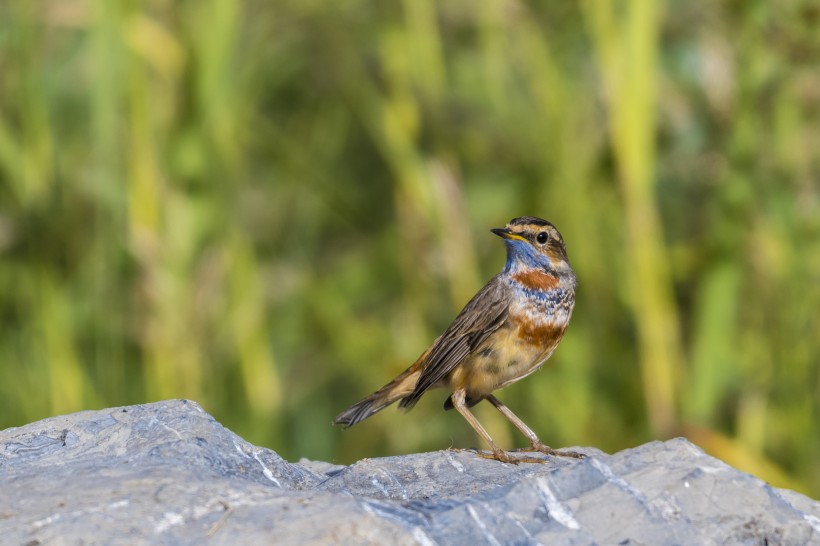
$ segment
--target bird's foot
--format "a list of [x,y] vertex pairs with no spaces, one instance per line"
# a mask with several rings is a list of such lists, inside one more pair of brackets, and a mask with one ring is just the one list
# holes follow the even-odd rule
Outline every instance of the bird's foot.
[[506,452],[499,450],[490,452],[476,451],[477,455],[483,458],[494,460],[509,464],[530,463],[538,463],[542,464],[546,462],[545,459],[536,457],[526,456],[513,456]]
[[572,451],[568,451],[556,450],[540,442],[534,442],[530,447],[519,449],[515,451],[531,452],[535,451],[549,455],[563,457],[567,457],[581,459],[587,457],[584,454]]

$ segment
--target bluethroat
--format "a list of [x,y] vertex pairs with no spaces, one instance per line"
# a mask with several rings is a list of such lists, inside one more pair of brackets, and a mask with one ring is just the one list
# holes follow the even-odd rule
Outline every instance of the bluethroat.
[[562,236],[552,224],[540,218],[525,216],[511,220],[506,227],[490,230],[504,239],[507,255],[506,266],[474,296],[440,337],[405,371],[385,386],[336,416],[333,422],[349,428],[398,400],[401,408],[411,408],[428,389],[442,387],[452,391],[443,408],[457,410],[491,449],[491,454],[482,456],[509,463],[544,461],[533,457],[514,457],[499,448],[468,408],[486,399],[530,441],[529,450],[554,455],[581,457],[578,453],[554,450],[542,443],[533,431],[492,393],[533,373],[550,357],[564,335],[573,310],[577,280],[568,258]]

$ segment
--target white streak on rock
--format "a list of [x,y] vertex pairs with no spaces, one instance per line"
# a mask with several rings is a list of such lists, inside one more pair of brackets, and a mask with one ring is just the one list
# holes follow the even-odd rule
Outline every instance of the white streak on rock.
[[815,532],[820,533],[820,518],[809,514],[804,514],[803,517],[809,524],[813,528]]
[[550,488],[547,479],[543,477],[539,477],[536,481],[537,487],[549,514],[552,518],[565,527],[572,530],[576,530],[580,529],[580,525],[569,510],[560,502]]
[[471,517],[482,531],[487,539],[488,543],[494,546],[501,546],[501,544],[489,531],[487,527],[483,521],[479,517],[472,505],[467,505],[467,510]]
[[263,475],[272,482],[281,488],[281,484],[278,480],[273,474],[271,470],[266,466],[259,456],[259,452],[255,451],[253,454],[253,458],[260,464],[263,470]]
[[453,457],[449,451],[444,451],[445,455],[449,462],[459,473],[463,473],[465,470],[464,466]]
[[184,524],[184,517],[180,514],[173,512],[165,512],[161,520],[156,524],[154,529],[157,534],[163,533],[172,527]]

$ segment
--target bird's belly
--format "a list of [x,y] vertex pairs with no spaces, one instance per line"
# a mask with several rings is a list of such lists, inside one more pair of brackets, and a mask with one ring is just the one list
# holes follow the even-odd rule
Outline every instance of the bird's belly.
[[485,396],[498,389],[509,385],[529,375],[538,369],[554,350],[564,333],[565,326],[550,324],[538,325],[526,322],[511,320],[494,333],[466,359],[462,366],[453,371],[448,382],[451,389],[465,388],[472,398],[479,398]]

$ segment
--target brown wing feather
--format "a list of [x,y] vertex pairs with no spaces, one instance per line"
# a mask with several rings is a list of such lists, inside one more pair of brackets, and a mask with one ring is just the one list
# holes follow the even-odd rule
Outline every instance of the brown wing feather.
[[505,322],[508,313],[510,287],[496,276],[472,298],[448,328],[434,343],[421,363],[422,373],[412,393],[401,400],[400,407],[407,407],[413,405],[425,391],[437,383],[449,373],[485,340],[493,332]]

